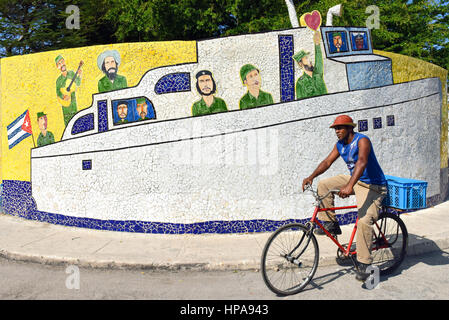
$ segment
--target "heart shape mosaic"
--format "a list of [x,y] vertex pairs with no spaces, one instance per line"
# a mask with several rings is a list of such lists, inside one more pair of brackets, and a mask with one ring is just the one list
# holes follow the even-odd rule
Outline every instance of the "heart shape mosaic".
[[317,31],[321,25],[321,23],[322,21],[320,12],[316,10],[315,10],[310,13],[306,13],[304,17],[305,22],[307,26],[308,27],[313,30]]

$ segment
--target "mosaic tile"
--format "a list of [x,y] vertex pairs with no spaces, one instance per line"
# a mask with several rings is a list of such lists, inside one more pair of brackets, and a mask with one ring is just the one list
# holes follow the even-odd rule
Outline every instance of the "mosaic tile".
[[356,90],[372,88],[384,86],[393,84],[393,80],[391,70],[391,60],[385,60],[383,61],[366,61],[362,63],[353,63],[347,64],[347,68],[348,82],[350,90]]
[[[123,181],[130,177],[129,189],[131,196],[133,191],[131,187],[145,191],[147,195],[153,196],[150,186],[156,186],[160,189],[166,189],[178,196],[177,191],[191,191],[190,182],[196,179],[187,179],[195,170],[189,171],[167,166],[162,169],[158,164],[167,165],[162,151],[159,156],[159,150],[166,152],[163,148],[164,144],[158,142],[175,139],[176,145],[186,145],[186,138],[180,135],[174,130],[160,130],[157,128],[171,128],[170,122],[177,125],[177,129],[191,129],[189,124],[201,123],[195,119],[185,119],[178,121],[177,117],[188,117],[191,113],[191,106],[198,97],[195,91],[191,93],[191,76],[200,68],[209,68],[216,71],[215,75],[221,80],[219,94],[223,93],[230,111],[237,111],[239,98],[245,89],[238,76],[238,68],[247,63],[252,63],[262,67],[263,89],[273,95],[275,105],[263,109],[240,112],[235,112],[223,115],[202,118],[204,127],[204,131],[212,135],[205,140],[224,132],[223,129],[238,132],[235,136],[248,129],[261,128],[276,125],[280,136],[279,160],[280,166],[279,175],[280,179],[291,177],[292,173],[299,173],[307,171],[312,164],[310,159],[299,152],[294,153],[300,157],[297,162],[301,168],[297,170],[296,163],[290,166],[291,155],[290,150],[300,150],[306,147],[320,149],[321,143],[313,142],[304,128],[308,128],[310,123],[325,122],[329,120],[325,110],[331,114],[337,114],[341,111],[339,100],[351,95],[351,102],[356,102],[354,112],[362,118],[371,119],[380,113],[387,114],[405,107],[393,105],[391,98],[394,94],[394,100],[401,101],[410,97],[412,91],[392,90],[401,86],[389,86],[390,88],[375,89],[379,94],[372,99],[366,99],[369,90],[357,92],[345,93],[349,89],[346,75],[342,64],[329,61],[325,62],[324,79],[329,86],[331,94],[337,93],[339,94],[320,98],[314,98],[309,105],[307,101],[291,103],[285,110],[280,109],[279,103],[294,100],[295,96],[295,63],[292,57],[295,44],[308,50],[313,49],[312,33],[303,27],[290,30],[278,31],[274,33],[247,35],[230,46],[224,41],[240,39],[236,37],[226,37],[214,40],[213,45],[207,45],[209,40],[192,42],[189,59],[185,59],[185,52],[177,47],[185,47],[183,43],[174,44],[177,48],[171,52],[165,53],[164,49],[155,50],[151,47],[159,44],[143,45],[142,50],[135,51],[137,44],[126,44],[129,48],[122,47],[124,60],[120,69],[128,78],[129,89],[123,90],[118,90],[109,95],[91,96],[97,93],[97,80],[100,73],[85,73],[83,83],[81,90],[77,92],[79,105],[78,109],[89,107],[90,111],[83,111],[75,117],[72,132],[74,134],[92,130],[98,128],[98,132],[108,131],[108,119],[114,119],[114,117],[108,117],[106,106],[108,101],[113,104],[115,99],[123,99],[134,100],[143,95],[148,95],[152,100],[155,96],[162,103],[158,104],[155,100],[155,106],[161,110],[160,123],[150,126],[140,125],[130,130],[124,126],[113,133],[95,135],[84,141],[90,141],[87,149],[114,150],[114,153],[101,153],[97,152],[93,155],[87,155],[82,144],[83,139],[73,139],[48,149],[58,150],[61,145],[61,152],[68,152],[75,150],[85,152],[81,159],[77,156],[65,157],[52,163],[48,158],[49,165],[36,166],[37,170],[30,170],[30,157],[25,157],[21,154],[12,152],[2,155],[3,159],[9,157],[8,161],[3,160],[3,168],[7,168],[9,176],[18,179],[30,179],[30,172],[33,172],[34,194],[38,203],[45,203],[46,194],[50,194],[51,206],[55,208],[54,212],[64,212],[69,215],[83,213],[90,217],[101,217],[105,220],[90,218],[80,218],[37,210],[36,204],[31,195],[31,184],[19,182],[6,182],[6,188],[1,192],[0,201],[7,212],[21,217],[63,225],[103,230],[149,233],[171,234],[188,233],[194,234],[209,233],[238,233],[274,231],[278,227],[287,223],[296,222],[306,223],[307,219],[301,220],[290,219],[281,221],[261,219],[251,220],[254,216],[255,208],[244,208],[238,211],[230,219],[225,210],[218,212],[212,212],[209,219],[220,219],[225,220],[197,222],[198,217],[202,219],[194,209],[180,213],[176,210],[185,203],[175,204],[170,207],[173,198],[168,197],[161,197],[162,201],[167,201],[167,206],[163,203],[169,214],[176,213],[164,219],[167,223],[159,223],[157,218],[151,218],[156,215],[145,214],[147,210],[140,210],[135,208],[120,206],[108,203],[95,206],[103,197],[112,196],[110,191],[102,192],[92,201],[79,201],[80,207],[69,205],[67,200],[82,198],[89,194],[89,188],[78,188],[76,183],[80,182],[85,185],[90,184],[94,187],[107,189],[113,179]],[[391,64],[390,62],[378,63],[368,61],[365,65],[349,64],[349,82],[352,89],[357,89],[388,84]],[[34,77],[29,78],[23,73],[27,79],[16,83],[14,77],[5,82],[15,83],[12,85],[8,84],[6,88],[7,95],[3,95],[2,105],[9,106],[14,106],[14,100],[19,101],[17,97],[29,98],[19,89],[27,86],[22,84],[54,83],[54,72],[41,72],[44,78],[36,82]],[[58,126],[58,118],[50,105],[47,110],[41,109],[45,105],[42,101],[53,101],[54,97],[54,88],[48,89],[49,86],[41,86],[44,94],[39,94],[43,100],[34,102],[36,98],[32,95],[29,102],[22,104],[30,107],[30,113],[35,116],[39,111],[49,112],[49,121],[50,129],[57,128],[59,138],[63,132],[61,120]],[[131,175],[117,175],[118,179],[114,177],[116,167],[100,166],[102,160],[108,163],[109,158],[115,160],[114,164],[122,161],[136,167],[144,174],[134,181]],[[356,38],[355,32],[361,33],[354,29],[351,33],[352,46],[347,46],[347,50],[363,51],[367,48],[371,50],[370,35],[368,31],[365,33],[364,46],[358,47],[353,45]],[[24,56],[25,66],[29,64],[39,66],[39,62],[48,60],[46,53],[41,53],[38,59],[33,59],[36,55]],[[422,154],[429,159],[439,159],[436,151],[422,143]],[[134,147],[143,141],[147,145],[154,145],[153,150],[142,148],[142,153],[135,152],[138,156],[134,158],[134,150],[127,150],[127,146]],[[226,120],[217,122],[217,131],[210,130],[213,126],[213,119],[224,119],[241,114],[243,120],[240,124],[240,118],[236,117],[233,123],[226,124]],[[356,213],[349,213],[337,217],[341,224],[346,224],[355,221]],[[271,182],[266,183],[254,184],[256,192],[249,190],[247,198],[256,195],[255,199],[266,199],[256,193]],[[225,177],[223,187],[229,187],[228,180],[238,176],[241,171],[244,175],[248,172],[243,169],[236,171],[228,170],[233,174]],[[18,64],[2,60],[2,68],[13,72],[15,67],[21,67],[22,61]],[[70,65],[74,64],[75,57],[87,55],[86,48],[75,49],[72,61],[69,61]],[[47,156],[45,147],[34,151],[37,155],[35,159],[43,159]],[[75,170],[59,170],[68,159],[74,159],[74,166],[70,165],[70,169],[75,168]],[[412,96],[421,97],[429,94],[428,90],[434,86],[427,86],[416,87],[424,92]],[[113,136],[115,133],[119,139],[110,143],[106,148],[103,144],[108,139],[102,140],[106,136]],[[359,132],[368,131],[368,120],[360,120],[359,125]],[[426,105],[423,112],[435,104],[436,99],[427,95]],[[409,112],[403,112],[400,117],[408,117],[403,123],[408,123],[417,115]],[[94,171],[87,175],[80,170],[94,170],[105,167],[103,176]],[[335,50],[327,37],[322,36],[323,42],[325,47]],[[13,119],[12,113],[16,111],[22,113],[12,107],[4,111],[8,118]],[[159,96],[153,94],[153,87],[157,94],[186,91],[184,94],[179,94]],[[395,125],[394,116],[387,116],[386,120],[387,126]],[[428,128],[438,128],[439,119],[432,119]],[[270,108],[279,108],[279,114],[271,113],[272,118],[267,119],[266,115],[270,114]],[[45,190],[46,186],[50,186],[57,190],[64,190],[54,194]],[[433,178],[428,172],[437,172],[429,168],[423,170],[423,176]],[[67,180],[63,188],[57,183],[63,175]],[[182,59],[165,59],[164,55],[181,56]],[[46,179],[51,171],[58,173],[56,178]],[[411,137],[409,141],[421,143],[421,137]],[[96,56],[94,47],[88,49],[90,57]],[[198,205],[199,209],[204,209],[200,201],[186,203]],[[391,148],[394,143],[386,142],[381,148]],[[382,117],[378,123],[374,122],[374,127],[382,128]],[[367,103],[366,109],[358,110],[363,107],[358,105],[360,101]],[[113,148],[130,138],[119,150]],[[125,219],[132,216],[135,220],[108,220],[113,217],[117,219]],[[97,180],[78,180],[81,176],[91,179],[92,175]],[[169,223],[173,221],[191,221],[197,223]],[[26,143],[31,146],[33,137],[22,143],[25,147]],[[253,178],[250,170],[247,176],[242,176],[242,182],[246,178]],[[279,218],[276,212],[267,217],[274,219]],[[404,126],[400,131],[405,128],[404,135],[410,132],[408,126]],[[299,118],[306,119],[309,115],[315,117],[304,121],[304,125]],[[52,170],[42,170],[39,175],[39,168],[50,168],[50,161]],[[375,104],[377,109],[373,109],[371,103],[378,98]],[[412,106],[421,107],[420,102],[415,102]],[[223,178],[220,173],[210,177]],[[115,208],[124,208],[122,212],[115,211]],[[396,148],[402,153],[407,148]],[[194,131],[188,138],[200,133]],[[304,110],[294,110],[296,105],[298,109],[304,106]],[[290,132],[289,125],[296,126]],[[146,183],[146,181],[154,178],[154,182]],[[138,220],[154,219],[155,221],[140,221]],[[109,100],[97,101],[98,97]],[[234,200],[229,192],[230,203]],[[293,121],[287,126],[283,127],[288,121]],[[61,110],[57,107],[57,111],[60,117]],[[344,40],[349,45],[349,37]],[[319,101],[327,101],[325,106]],[[34,165],[41,160],[33,160]],[[377,76],[379,72],[379,77],[371,78],[371,75]],[[335,104],[329,102],[336,98]],[[255,117],[246,117],[252,113]],[[118,182],[117,190],[122,186]],[[258,52],[264,53],[259,58]],[[158,69],[165,66],[169,67],[166,69]],[[88,105],[94,100],[95,105]],[[180,173],[172,175],[172,171]],[[319,129],[316,133],[323,134]],[[210,154],[214,151],[210,147]],[[218,201],[212,205],[219,205]],[[163,77],[164,72],[169,74]],[[130,214],[131,209],[136,211]],[[127,135],[127,131],[133,134]],[[397,157],[397,159],[409,159]],[[251,39],[257,40],[252,43]],[[411,82],[410,87],[415,85]],[[300,139],[295,141],[296,136]],[[201,141],[197,139],[192,142]],[[94,161],[96,166],[92,167]],[[253,122],[254,118],[258,122]],[[166,122],[161,120],[171,120]],[[152,203],[148,201],[150,207]],[[351,60],[347,57],[346,61]],[[271,191],[271,187],[267,190]]]
[[387,126],[395,126],[395,119],[394,115],[388,115],[387,118]]
[[375,117],[377,118],[373,118],[373,127],[374,129],[378,129],[382,128],[382,118],[380,117]]
[[73,135],[76,134],[92,130],[94,129],[94,113],[90,113],[77,119],[72,128],[71,132]]
[[[5,213],[36,221],[45,222],[64,226],[86,228],[98,230],[142,233],[165,234],[218,234],[272,232],[284,225],[292,223],[297,223],[306,224],[311,218],[301,219],[289,219],[280,221],[264,219],[225,221],[210,221],[195,223],[168,223],[145,221],[140,221],[128,220],[124,221],[118,220],[105,220],[90,218],[72,217],[59,214],[38,211],[31,196],[31,184],[28,182],[5,180],[1,195],[4,204],[3,208]],[[357,212],[353,211],[335,216],[340,225],[343,225],[355,223],[357,216]],[[393,209],[389,209],[390,212],[399,213]],[[415,210],[406,210],[403,212],[411,212]]]
[[368,120],[359,120],[358,123],[358,127],[357,127],[359,132],[363,132],[368,130]]
[[281,92],[281,102],[290,101],[295,100],[294,70],[294,61],[292,57],[294,53],[293,40],[293,35],[283,35],[279,36],[280,64],[280,70]]
[[92,168],[92,160],[83,160],[82,163],[82,170],[91,170]]
[[98,104],[98,132],[104,132],[108,130],[108,116],[107,105],[107,101],[99,101]]
[[162,94],[176,92],[191,91],[190,77],[190,73],[172,73],[174,74],[169,74],[165,76],[158,81],[155,86],[155,92],[158,94]]

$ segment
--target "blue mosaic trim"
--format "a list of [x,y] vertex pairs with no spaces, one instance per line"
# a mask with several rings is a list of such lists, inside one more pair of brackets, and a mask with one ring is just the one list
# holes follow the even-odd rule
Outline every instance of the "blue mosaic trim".
[[3,184],[2,195],[6,196],[16,194],[20,194],[26,196],[31,197],[32,194],[31,183],[27,181],[9,180],[3,180]]
[[5,213],[21,216],[26,218],[28,214],[33,212],[37,209],[32,197],[31,187],[31,183],[26,181],[7,180],[3,180],[3,187],[1,196],[2,198],[2,208]]
[[280,70],[281,92],[281,102],[292,101],[295,99],[294,69],[294,61],[292,57],[294,53],[293,39],[293,35],[284,35],[279,37],[280,59]]
[[104,132],[108,130],[108,122],[107,105],[107,101],[99,101],[98,104],[98,132]]
[[395,126],[395,119],[394,115],[388,115],[387,118],[387,126]]
[[169,74],[165,76],[158,81],[155,86],[155,92],[158,94],[162,94],[176,92],[183,92],[191,90],[190,77],[190,73],[172,73],[174,74]]
[[368,120],[359,120],[358,123],[358,127],[357,127],[359,132],[363,132],[368,130]]
[[77,119],[72,128],[71,133],[73,135],[84,132],[89,131],[94,129],[94,116],[93,112],[83,116]]
[[[264,219],[252,220],[218,221],[209,221],[189,224],[177,223],[169,223],[138,221],[130,220],[125,221],[117,220],[104,220],[98,219],[73,217],[34,210],[24,214],[17,214],[26,219],[66,226],[77,227],[108,231],[129,232],[163,234],[217,234],[240,233],[271,232],[286,224],[293,223],[300,223],[304,224],[311,219],[291,219],[280,221],[268,220]],[[356,212],[351,212],[346,214],[337,216],[340,225],[354,223],[356,219]],[[11,214],[5,210],[5,213]]]
[[92,160],[82,160],[82,170],[91,170],[92,168]]
[[378,129],[382,128],[382,118],[380,117],[375,117],[377,118],[373,118],[373,125],[374,129]]
[[[286,224],[293,223],[301,223],[305,224],[311,218],[299,219],[290,219],[281,221],[277,221],[264,219],[246,220],[226,221],[209,221],[189,224],[152,222],[128,220],[105,220],[89,218],[72,217],[59,214],[45,212],[37,210],[35,203],[31,195],[31,182],[19,181],[5,180],[3,183],[3,191],[1,195],[3,199],[3,208],[5,213],[16,216],[32,220],[66,226],[109,231],[166,234],[204,234],[208,233],[217,234],[240,233],[271,232]],[[355,223],[357,216],[356,211],[338,215],[336,217],[340,225]]]

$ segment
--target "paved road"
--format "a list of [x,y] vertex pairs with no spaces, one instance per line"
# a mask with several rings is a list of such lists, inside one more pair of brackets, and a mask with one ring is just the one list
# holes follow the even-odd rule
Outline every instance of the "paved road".
[[382,278],[380,283],[375,289],[369,290],[364,288],[354,278],[354,273],[351,267],[325,266],[319,268],[312,284],[299,294],[287,297],[277,297],[266,288],[259,272],[251,271],[203,272],[183,270],[178,271],[128,270],[89,269],[63,266],[54,266],[12,261],[0,259],[0,299],[143,299],[174,299],[257,300],[261,299],[276,300],[358,299],[449,299],[449,252],[438,251],[434,253],[406,258],[398,273],[387,278]]

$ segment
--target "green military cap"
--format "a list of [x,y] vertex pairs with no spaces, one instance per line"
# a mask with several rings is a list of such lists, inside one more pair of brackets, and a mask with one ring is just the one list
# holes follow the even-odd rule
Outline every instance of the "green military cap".
[[63,59],[62,55],[58,55],[55,59],[55,63],[57,64],[61,59]]
[[42,117],[47,115],[43,112],[38,112],[37,114],[37,118],[38,120],[41,116]]
[[310,52],[307,52],[303,50],[300,51],[296,54],[291,57],[298,62],[301,62],[301,59],[306,56],[310,54]]
[[332,36],[333,34],[333,37],[338,36],[340,36],[341,38],[342,34],[341,32],[333,32]]
[[247,74],[253,70],[257,70],[259,73],[259,69],[257,69],[254,65],[250,64],[245,64],[247,65],[242,66],[240,70],[240,75],[242,82],[246,79]]
[[146,103],[146,99],[144,98],[137,98],[136,101],[137,105],[138,104]]

